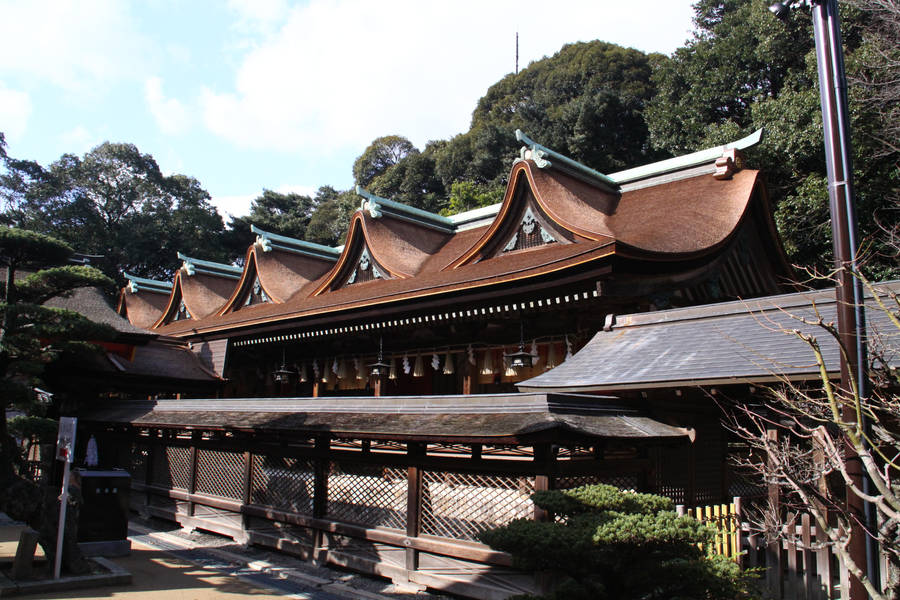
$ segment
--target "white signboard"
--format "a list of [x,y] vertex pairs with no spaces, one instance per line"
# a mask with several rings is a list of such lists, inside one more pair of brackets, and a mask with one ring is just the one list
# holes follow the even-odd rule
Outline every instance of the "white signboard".
[[56,459],[72,464],[74,459],[75,447],[75,436],[76,432],[77,418],[73,417],[61,417],[59,421],[59,426],[56,455]]

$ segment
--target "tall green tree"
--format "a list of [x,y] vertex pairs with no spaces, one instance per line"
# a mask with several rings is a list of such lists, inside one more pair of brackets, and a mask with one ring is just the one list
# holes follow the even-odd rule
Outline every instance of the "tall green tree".
[[[654,78],[658,91],[645,110],[653,145],[669,153],[682,153],[735,139],[762,127],[767,131],[762,144],[750,153],[751,164],[766,171],[771,198],[776,208],[776,221],[790,259],[797,264],[827,272],[833,263],[821,114],[811,20],[808,11],[792,11],[785,23],[773,17],[765,0],[701,0],[695,4],[695,28],[692,39],[670,57],[655,60]],[[850,90],[858,218],[864,253],[863,265],[869,278],[878,279],[900,276],[900,272],[878,225],[892,215],[889,189],[897,186],[896,161],[879,154],[873,142],[876,133],[890,127],[889,118],[860,101],[864,91],[858,85]],[[841,17],[844,47],[851,76],[860,69],[860,58],[871,23],[861,12],[842,3]]]
[[513,133],[520,128],[541,143],[603,172],[611,172],[653,160],[662,154],[653,150],[648,143],[648,129],[643,117],[644,107],[656,91],[651,78],[651,57],[639,51],[599,41],[566,45],[555,55],[533,63],[517,74],[508,75],[490,87],[475,109],[470,130],[450,141],[438,154],[437,169],[447,190],[454,181],[468,180],[483,183],[503,181],[507,175],[510,161],[519,148]]
[[176,251],[225,262],[229,257],[222,244],[224,222],[209,202],[210,196],[195,179],[182,175],[164,176],[151,155],[142,153],[134,145],[105,143],[82,156],[64,155],[47,169],[32,161],[6,159],[6,172],[0,175],[0,196],[4,202],[2,221],[8,225],[31,229],[62,239],[80,252],[101,256],[93,262],[110,277],[117,277],[121,270],[145,277],[168,278],[174,270]]
[[[10,435],[6,415],[10,407],[38,417],[45,410],[36,401],[34,390],[46,366],[61,356],[72,353],[81,354],[92,350],[91,341],[111,339],[115,332],[108,326],[95,323],[74,311],[44,306],[52,298],[64,296],[81,287],[111,288],[113,281],[92,267],[64,265],[73,252],[69,246],[51,237],[29,231],[0,227],[0,264],[5,272],[0,295],[0,432],[0,509],[14,518],[23,520],[39,532],[39,540],[51,563],[55,552],[56,516],[58,491],[40,486],[23,477],[18,468],[21,457],[18,446]],[[67,569],[76,571],[85,568],[72,535],[63,555],[63,564]],[[74,527],[77,510],[65,527]]]
[[382,174],[390,167],[396,164],[411,154],[415,154],[419,152],[411,142],[404,137],[396,135],[390,135],[376,138],[355,161],[353,167],[353,174],[356,184],[366,188],[372,180]]

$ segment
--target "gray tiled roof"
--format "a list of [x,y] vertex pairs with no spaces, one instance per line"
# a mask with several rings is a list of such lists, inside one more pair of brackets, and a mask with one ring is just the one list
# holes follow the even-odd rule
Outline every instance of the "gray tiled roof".
[[123,402],[97,407],[82,417],[90,422],[125,423],[145,427],[169,427],[230,428],[259,431],[287,431],[293,434],[330,433],[334,435],[401,436],[411,439],[525,439],[537,435],[545,435],[555,430],[593,437],[632,439],[681,439],[688,435],[687,431],[648,418],[635,409],[621,405],[611,398],[588,396],[549,394],[492,394],[488,395],[355,398],[276,398],[173,400]]
[[[802,322],[816,320],[818,315],[825,323],[836,321],[836,304],[833,290],[775,296],[742,302],[734,302],[619,317],[611,331],[599,331],[584,348],[557,368],[517,385],[524,391],[575,391],[772,381],[778,378],[805,379],[819,376],[814,356],[808,345],[794,334],[794,330],[814,335],[819,342],[829,373],[839,371],[839,353],[836,341],[818,325]],[[900,333],[870,297],[866,303],[868,334],[873,346],[885,348],[891,364],[900,364]],[[900,291],[900,281],[879,284],[879,289]],[[888,304],[897,315],[897,304],[886,297]]]
[[94,322],[109,325],[121,334],[141,336],[151,339],[159,335],[149,331],[132,325],[128,320],[117,314],[101,290],[92,287],[75,289],[70,296],[53,298],[45,303],[48,306],[67,309],[80,313]]

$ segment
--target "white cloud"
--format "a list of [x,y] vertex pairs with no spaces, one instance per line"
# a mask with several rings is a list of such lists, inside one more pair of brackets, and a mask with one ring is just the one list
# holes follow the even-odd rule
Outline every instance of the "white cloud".
[[0,129],[5,135],[7,143],[19,141],[25,133],[32,110],[30,97],[27,93],[7,88],[0,81]]
[[[250,212],[252,201],[262,194],[262,189],[258,194],[242,195],[216,196],[211,198],[211,203],[217,210],[222,217],[227,221],[236,216],[247,216]],[[294,193],[314,197],[318,188],[314,186],[291,184],[283,184],[273,188],[277,193],[284,194]]]
[[3,41],[3,51],[0,55],[0,74],[14,74],[31,80],[48,81],[69,91],[91,94],[118,78],[133,76],[148,61],[152,47],[137,31],[126,4],[117,0],[60,0],[49,2],[23,2],[15,0],[0,0],[0,37]]
[[234,217],[249,215],[251,202],[258,196],[256,193],[249,195],[213,196],[209,202],[216,208],[218,212],[223,218],[227,222]]
[[270,32],[282,22],[288,12],[288,5],[286,0],[228,0],[228,7],[238,18],[235,27],[240,31],[251,33],[265,33]]
[[498,0],[489,2],[470,0],[436,3],[407,0],[314,0],[290,10],[278,31],[261,39],[246,55],[235,76],[233,89],[203,89],[200,101],[207,127],[219,136],[245,148],[328,153],[347,148],[363,149],[377,135],[404,134],[420,147],[428,140],[446,138],[467,129],[475,103],[491,84],[514,69],[515,31],[520,31],[520,66],[555,52],[566,42],[599,38],[634,45],[649,51],[671,51],[687,37],[692,13],[689,0],[645,2],[640,12],[623,4],[589,0],[560,0],[551,7],[541,2]]
[[152,114],[161,130],[167,134],[182,134],[189,128],[190,118],[187,109],[180,101],[174,98],[166,98],[163,93],[162,86],[162,79],[158,77],[150,77],[145,82],[145,98]]
[[100,143],[97,137],[81,124],[63,133],[59,136],[62,144],[70,153],[79,154],[85,153]]

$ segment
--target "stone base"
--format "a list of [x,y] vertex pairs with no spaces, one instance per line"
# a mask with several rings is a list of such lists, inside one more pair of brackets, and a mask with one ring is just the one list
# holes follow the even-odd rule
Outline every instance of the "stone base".
[[50,579],[26,581],[14,581],[0,574],[0,597],[45,593],[64,593],[72,590],[106,586],[126,585],[132,583],[132,577],[131,573],[112,562],[102,557],[91,559],[106,569],[107,573],[78,576],[64,576],[59,579]]
[[118,557],[130,555],[131,542],[128,538],[123,540],[88,542],[79,542],[78,545],[84,555],[88,557]]

